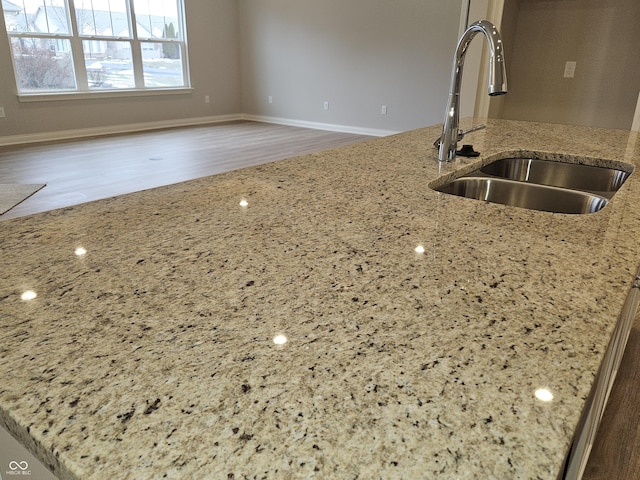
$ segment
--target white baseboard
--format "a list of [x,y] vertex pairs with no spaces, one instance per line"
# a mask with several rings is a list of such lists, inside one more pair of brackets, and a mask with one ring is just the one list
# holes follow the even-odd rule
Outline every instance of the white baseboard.
[[183,119],[179,119],[151,122],[147,122],[131,124],[124,124],[102,127],[57,131],[21,135],[7,136],[0,136],[0,146],[35,143],[105,135],[129,133],[151,130],[199,125],[224,122],[243,119],[241,114],[233,114],[231,115],[224,115]]
[[398,131],[386,130],[352,126],[315,122],[300,120],[249,114],[242,114],[243,119],[259,122],[276,124],[321,130],[372,136],[381,137],[401,133]]
[[0,136],[0,146],[36,143],[106,135],[121,134],[160,129],[218,123],[237,120],[246,120],[314,129],[381,137],[391,135],[399,132],[394,131],[338,125],[248,114],[231,114],[226,115],[148,122],[69,130],[46,132],[20,135]]

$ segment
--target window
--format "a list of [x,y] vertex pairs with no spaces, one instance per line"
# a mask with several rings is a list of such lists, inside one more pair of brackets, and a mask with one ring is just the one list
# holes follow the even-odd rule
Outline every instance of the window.
[[10,42],[19,93],[23,95],[64,92],[89,92],[177,88],[189,86],[183,8],[183,0],[1,0],[6,27]]

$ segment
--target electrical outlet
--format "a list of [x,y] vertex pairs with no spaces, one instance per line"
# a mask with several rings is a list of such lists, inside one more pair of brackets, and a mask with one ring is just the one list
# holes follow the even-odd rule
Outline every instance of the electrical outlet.
[[382,105],[381,108],[381,115],[387,115],[387,107],[386,105]]
[[205,103],[208,104],[210,103],[210,97],[211,96],[207,95],[203,98],[205,99]]
[[0,118],[5,118],[5,112],[4,107],[0,107]]
[[271,104],[273,103],[273,98],[270,94],[270,96],[268,96],[268,103]]
[[565,64],[564,74],[564,78],[574,78],[576,66],[576,62],[574,61],[567,61]]
[[324,101],[324,102],[323,106],[324,110],[329,110],[329,103],[328,101]]

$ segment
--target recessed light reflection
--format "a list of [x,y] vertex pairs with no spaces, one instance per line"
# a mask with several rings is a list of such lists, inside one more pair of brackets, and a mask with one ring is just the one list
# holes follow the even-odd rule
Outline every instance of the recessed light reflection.
[[288,340],[286,336],[284,335],[276,335],[273,339],[273,343],[277,345],[284,345]]
[[422,254],[426,251],[425,250],[424,246],[420,245],[419,245],[415,248],[415,252],[420,253],[418,254]]
[[35,292],[32,290],[28,290],[24,292],[23,292],[21,296],[21,299],[26,301],[35,299],[37,296],[36,292]]
[[239,204],[242,207],[247,207],[248,205],[248,201],[246,199],[242,199]]
[[76,247],[75,254],[78,256],[82,256],[86,254],[87,252],[87,250],[86,249],[82,247],[78,247],[77,249]]
[[550,402],[552,401],[554,397],[552,393],[548,389],[544,388],[535,391],[535,397],[539,400],[545,402]]

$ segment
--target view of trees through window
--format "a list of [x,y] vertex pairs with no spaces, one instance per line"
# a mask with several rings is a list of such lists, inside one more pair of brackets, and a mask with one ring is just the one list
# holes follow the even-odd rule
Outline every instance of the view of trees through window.
[[19,91],[24,94],[66,91],[85,91],[170,88],[188,86],[182,0],[2,0],[3,14],[11,46]]

